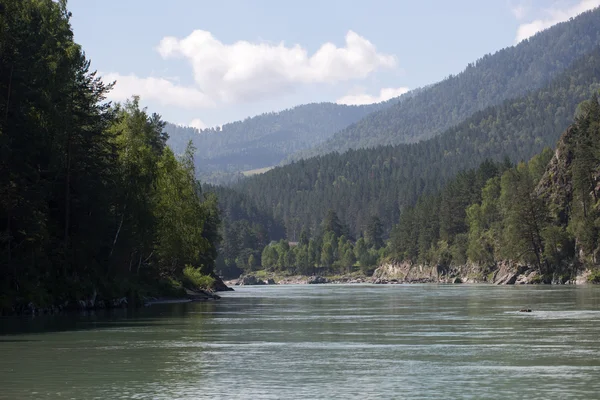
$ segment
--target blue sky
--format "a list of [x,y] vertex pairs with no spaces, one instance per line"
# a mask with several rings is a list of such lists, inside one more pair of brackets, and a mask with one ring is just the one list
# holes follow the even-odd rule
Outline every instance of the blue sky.
[[140,95],[144,105],[170,122],[203,126],[214,126],[266,112],[275,111],[306,103],[326,101],[356,104],[383,100],[459,72],[469,63],[488,53],[510,46],[542,29],[600,5],[600,0],[368,0],[316,0],[245,0],[193,1],[189,0],[69,0],[76,41],[82,44],[94,67],[108,80],[118,80],[110,99],[120,101],[134,94]]

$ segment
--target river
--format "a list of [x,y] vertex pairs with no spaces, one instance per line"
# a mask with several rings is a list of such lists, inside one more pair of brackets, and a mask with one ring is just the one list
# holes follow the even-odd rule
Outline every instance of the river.
[[[591,399],[600,397],[600,287],[579,286],[399,285],[292,285],[236,288],[217,302],[155,305],[141,310],[79,315],[0,319],[0,399],[383,399],[509,399]],[[531,313],[518,312],[523,308],[533,309]]]

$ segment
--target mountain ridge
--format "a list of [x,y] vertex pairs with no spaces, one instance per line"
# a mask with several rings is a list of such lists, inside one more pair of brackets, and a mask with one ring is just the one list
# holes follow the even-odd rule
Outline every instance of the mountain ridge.
[[[577,58],[587,53],[600,43],[600,7],[555,25],[518,44],[485,55],[473,63],[469,63],[463,71],[432,85],[406,101],[373,113],[338,132],[325,142],[312,148],[292,155],[289,159],[296,160],[329,153],[334,151],[341,152],[351,149],[366,148],[390,144],[411,143],[430,138],[459,123],[476,112],[540,88],[571,65]],[[433,114],[435,118],[426,118]]]

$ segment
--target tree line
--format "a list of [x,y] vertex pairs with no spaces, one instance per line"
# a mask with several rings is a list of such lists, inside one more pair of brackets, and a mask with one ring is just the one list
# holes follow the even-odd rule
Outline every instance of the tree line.
[[596,48],[593,52],[581,58],[544,88],[476,113],[462,123],[431,139],[417,143],[348,151],[342,154],[334,153],[300,161],[245,179],[231,188],[243,194],[260,209],[271,211],[275,219],[282,221],[290,241],[298,241],[300,232],[305,228],[314,236],[329,209],[333,209],[344,224],[348,226],[352,236],[359,237],[373,215],[378,215],[384,227],[384,236],[388,238],[392,226],[406,207],[413,206],[423,194],[436,194],[460,171],[475,168],[486,159],[500,163],[507,156],[513,163],[529,159],[547,147],[554,146],[560,135],[570,123],[579,103],[589,98],[600,86],[600,49]]
[[485,163],[478,170],[460,174],[437,195],[424,197],[413,207],[407,208],[393,229],[389,243],[389,257],[402,261],[445,267],[458,266],[470,262],[491,269],[499,262],[505,260],[521,263],[537,268],[540,280],[549,282],[558,275],[566,280],[572,278],[578,266],[595,267],[598,262],[600,231],[599,197],[600,161],[600,107],[597,96],[580,104],[574,122],[562,136],[555,153],[547,148],[527,162],[521,162],[511,168],[508,163],[497,165]]
[[156,290],[181,290],[181,281],[187,277],[203,279],[203,284],[210,284],[216,257],[220,217],[215,196],[203,194],[195,176],[192,146],[179,158],[166,145],[165,124],[158,115],[140,108],[137,97],[123,104],[110,104],[104,99],[113,86],[104,84],[92,69],[81,46],[74,42],[66,1],[36,0],[5,0],[0,3],[0,236],[0,309],[33,302],[37,307],[78,300],[95,292],[107,298]]
[[539,282],[573,279],[580,266],[595,268],[598,264],[600,249],[600,122],[599,98],[595,95],[577,107],[575,121],[563,134],[554,151],[547,147],[528,161],[514,164],[507,158],[498,162],[486,160],[477,168],[460,172],[436,194],[422,195],[413,206],[405,207],[386,241],[382,221],[375,214],[358,236],[354,236],[349,227],[340,220],[334,210],[330,209],[314,234],[303,228],[296,243],[284,239],[272,242],[238,260],[241,272],[249,273],[259,270],[297,274],[346,273],[362,270],[367,275],[378,265],[385,261],[407,262],[419,265],[432,265],[444,270],[468,264],[479,265],[483,274],[493,272],[501,262],[513,262],[537,268]]

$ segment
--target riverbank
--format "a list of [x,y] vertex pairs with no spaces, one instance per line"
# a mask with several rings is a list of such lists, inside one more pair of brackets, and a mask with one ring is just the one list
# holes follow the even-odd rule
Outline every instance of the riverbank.
[[224,281],[227,286],[267,285],[282,284],[282,285],[297,284],[322,284],[326,283],[339,284],[348,284],[371,283],[371,278],[359,271],[345,274],[326,274],[304,275],[286,275],[281,273],[271,272],[262,270],[243,275],[236,279]]
[[3,306],[0,310],[0,316],[37,315],[48,315],[64,313],[146,307],[153,305],[179,303],[211,301],[218,300],[222,297],[215,293],[234,290],[223,282],[220,278],[215,277],[212,287],[207,289],[196,287],[184,287],[182,283],[172,280],[166,280],[149,283],[132,285],[120,291],[93,289],[90,294],[73,299],[65,296],[62,300],[49,303],[41,301],[17,299],[11,306]]
[[557,272],[542,274],[537,268],[507,261],[499,263],[492,267],[479,265],[470,263],[465,265],[448,267],[422,265],[405,262],[396,262],[390,261],[377,268],[371,278],[372,283],[461,283],[465,284],[472,283],[487,283],[499,285],[550,284],[577,284],[596,283],[597,275],[590,269],[573,267]]
[[583,268],[578,269],[574,268],[565,272],[542,275],[537,269],[524,265],[507,262],[500,263],[494,267],[484,267],[474,264],[470,264],[454,267],[431,266],[414,264],[406,262],[395,262],[391,261],[380,265],[370,277],[359,271],[351,273],[338,275],[319,274],[311,275],[290,275],[262,270],[243,275],[236,279],[225,281],[226,286],[264,285],[315,284],[325,283],[340,284],[358,284],[363,283],[386,284],[441,283],[451,284],[486,283],[500,285],[549,284],[578,284],[597,283],[599,274],[591,270]]

